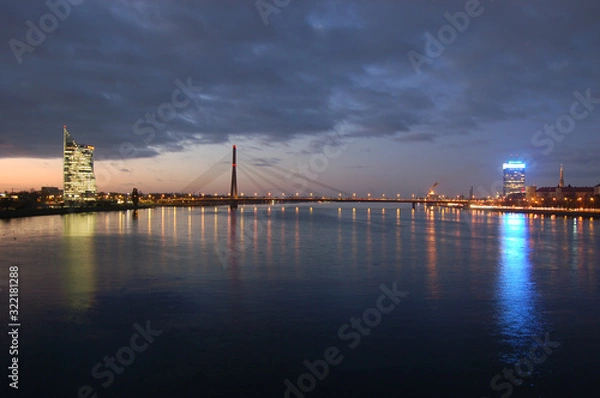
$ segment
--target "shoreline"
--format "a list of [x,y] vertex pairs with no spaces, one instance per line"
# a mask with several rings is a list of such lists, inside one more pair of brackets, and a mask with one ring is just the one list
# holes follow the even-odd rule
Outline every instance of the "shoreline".
[[[146,204],[140,205],[136,208],[133,204],[84,208],[86,207],[34,209],[14,210],[8,210],[0,211],[0,219],[7,220],[17,218],[57,215],[120,211],[139,210],[161,207],[193,207],[216,206],[229,206],[230,200],[212,200],[204,202],[191,204]],[[534,214],[556,216],[593,218],[596,216],[600,219],[600,209],[576,209],[554,208],[530,208],[472,205],[462,209],[463,211],[478,210],[490,212],[528,214]],[[263,204],[264,200],[256,200],[249,203],[240,203],[240,205],[247,204]]]
[[471,206],[470,210],[481,210],[490,212],[507,213],[530,214],[549,215],[571,217],[585,217],[592,218],[596,217],[600,218],[600,209],[576,209],[554,208],[545,208],[541,209],[537,208],[522,208],[504,207],[482,206]]
[[73,214],[88,213],[105,212],[120,211],[137,210],[149,208],[152,206],[139,206],[136,208],[132,205],[118,205],[116,206],[94,207],[87,208],[83,207],[79,208],[75,207],[71,208],[58,208],[36,209],[10,210],[0,211],[0,219],[7,219],[31,217],[41,216]]

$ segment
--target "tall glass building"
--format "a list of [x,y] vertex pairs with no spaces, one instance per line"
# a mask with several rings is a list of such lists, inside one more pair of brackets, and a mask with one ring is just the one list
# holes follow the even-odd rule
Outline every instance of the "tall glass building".
[[96,195],[97,191],[93,165],[93,159],[94,147],[89,145],[83,145],[77,144],[68,131],[66,126],[64,126],[64,160],[63,164],[64,176],[64,191],[63,195],[65,204],[72,204],[80,202],[92,201],[96,200]]
[[525,177],[526,165],[524,162],[512,160],[508,162],[503,164],[503,192],[504,196],[517,193],[525,193]]

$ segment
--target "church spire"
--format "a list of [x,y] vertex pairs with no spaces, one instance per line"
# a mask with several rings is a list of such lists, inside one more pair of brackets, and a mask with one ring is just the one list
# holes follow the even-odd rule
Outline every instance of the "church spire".
[[560,174],[559,187],[564,187],[564,169],[562,163],[560,166]]

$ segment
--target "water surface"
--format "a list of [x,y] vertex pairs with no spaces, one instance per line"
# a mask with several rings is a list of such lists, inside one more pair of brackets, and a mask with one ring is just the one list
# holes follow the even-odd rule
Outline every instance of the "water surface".
[[[8,265],[20,265],[20,392],[21,396],[76,397],[81,386],[88,385],[101,397],[196,396],[284,397],[286,380],[298,387],[298,378],[308,371],[304,363],[323,359],[326,348],[335,347],[342,358],[304,397],[501,396],[508,388],[492,391],[490,380],[527,356],[536,336],[561,343],[518,385],[512,386],[512,396],[566,397],[586,395],[587,388],[593,391],[600,364],[598,278],[600,235],[596,220],[461,211],[444,208],[429,209],[380,204],[372,205],[305,204],[278,206],[246,206],[233,213],[224,208],[161,208],[124,212],[81,214],[14,219],[0,223],[0,262],[4,268],[2,300],[7,303],[6,284]],[[352,340],[339,338],[340,327],[375,307],[383,285],[409,293],[351,348]],[[131,336],[148,323],[161,333],[104,388],[107,377],[93,377],[92,368],[130,344]]]

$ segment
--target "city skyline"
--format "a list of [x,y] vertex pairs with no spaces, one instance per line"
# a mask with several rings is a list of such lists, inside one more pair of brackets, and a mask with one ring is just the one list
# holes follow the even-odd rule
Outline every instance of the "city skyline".
[[[600,161],[597,156],[600,91],[596,66],[600,57],[595,40],[600,30],[593,17],[600,9],[591,1],[574,5],[552,0],[541,7],[532,4],[452,1],[438,4],[347,1],[293,2],[273,13],[261,13],[252,1],[230,7],[215,1],[146,3],[108,1],[101,4],[89,2],[56,11],[43,4],[12,4],[7,7],[7,23],[0,28],[6,51],[0,53],[3,79],[0,136],[0,191],[62,185],[62,158],[57,134],[64,123],[77,132],[78,141],[94,144],[98,191],[130,192],[134,185],[144,192],[180,192],[238,145],[239,151],[263,160],[262,167],[275,166],[293,171],[305,169],[314,179],[346,191],[378,194],[423,193],[436,181],[440,192],[450,195],[487,192],[502,192],[502,163],[517,153],[528,164],[527,185],[556,186],[556,169],[563,163],[568,173],[565,185],[594,186],[600,183]],[[42,32],[37,45],[29,43],[47,13],[56,15],[57,27]],[[228,192],[228,172],[205,188],[209,191]],[[240,174],[240,192],[258,190]],[[32,49],[19,51],[18,41]]]

